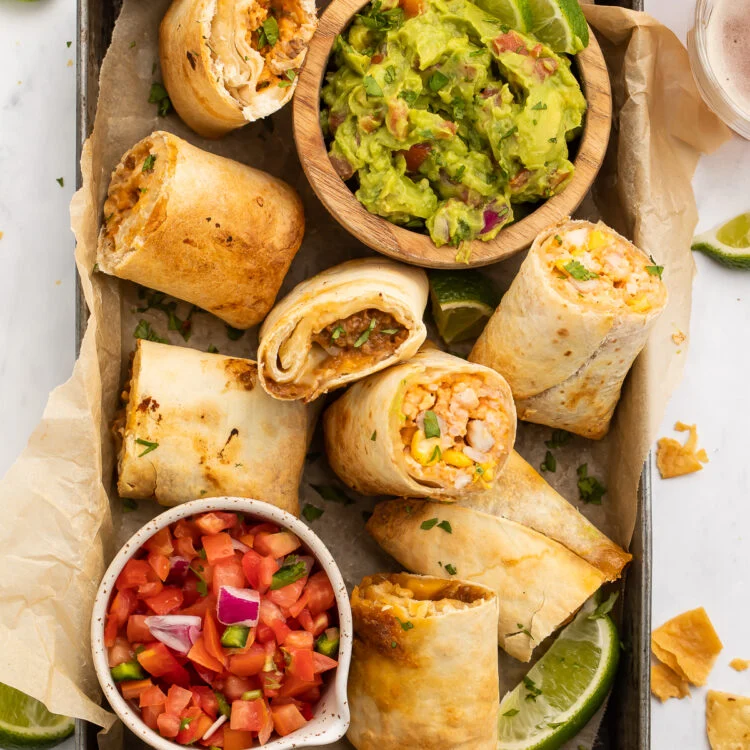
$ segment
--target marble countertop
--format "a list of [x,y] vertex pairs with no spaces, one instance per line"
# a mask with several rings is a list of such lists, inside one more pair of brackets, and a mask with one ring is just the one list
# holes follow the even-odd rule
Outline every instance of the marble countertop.
[[[75,185],[75,4],[67,0],[42,0],[34,3],[0,0],[0,219],[0,254],[5,270],[0,279],[0,373],[2,442],[0,446],[0,474],[6,472],[41,416],[49,391],[70,376],[74,357],[74,292],[73,237],[69,229],[68,205]],[[653,493],[654,552],[653,561],[653,626],[689,608],[705,606],[725,646],[709,682],[710,688],[750,694],[750,677],[732,671],[727,664],[734,657],[750,658],[746,621],[750,612],[750,547],[744,538],[750,525],[750,505],[746,496],[750,481],[750,463],[746,451],[750,397],[747,374],[750,309],[747,274],[723,268],[697,255],[692,324],[684,378],[669,405],[659,434],[671,435],[675,420],[698,424],[701,444],[709,452],[710,462],[700,474],[663,482],[655,473]],[[702,229],[750,207],[750,143],[737,138],[700,162],[694,181]],[[652,747],[656,750],[703,750],[708,747],[704,727],[704,689],[694,689],[691,699],[652,705]],[[692,22],[693,0],[646,0],[646,9],[673,29],[683,41]]]

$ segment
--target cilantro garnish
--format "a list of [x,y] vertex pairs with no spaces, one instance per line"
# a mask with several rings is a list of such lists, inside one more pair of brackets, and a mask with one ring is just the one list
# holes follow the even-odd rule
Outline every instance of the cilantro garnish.
[[548,471],[554,473],[556,472],[556,460],[551,451],[547,450],[546,455],[544,460],[540,466],[540,469],[543,473]]
[[588,475],[588,471],[587,464],[583,464],[577,468],[579,496],[584,503],[600,505],[603,496],[607,491],[604,485],[597,479]]
[[592,272],[584,266],[578,261],[572,260],[564,265],[564,269],[574,278],[581,281],[587,281],[598,277],[598,274]]

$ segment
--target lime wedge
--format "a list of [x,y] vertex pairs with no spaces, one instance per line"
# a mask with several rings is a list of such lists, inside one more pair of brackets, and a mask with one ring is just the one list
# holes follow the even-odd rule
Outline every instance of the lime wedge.
[[558,53],[574,54],[585,48],[589,42],[589,34],[588,25],[577,0],[528,0],[532,18],[531,33]]
[[584,606],[572,622],[562,631],[550,648],[532,668],[522,682],[501,701],[500,709],[498,750],[555,750],[578,733],[592,717],[604,700],[614,679],[619,657],[619,640],[614,623],[606,613],[590,620],[598,602],[592,597]]
[[494,16],[504,24],[515,30],[522,32],[526,32],[530,30],[532,22],[532,18],[528,2],[528,0],[477,0],[476,5]]
[[730,267],[746,269],[750,268],[750,212],[746,212],[693,238],[692,251],[699,251]]
[[481,332],[486,322],[493,313],[498,302],[498,296],[490,280],[478,271],[469,270],[456,272],[444,271],[431,271],[429,275],[432,310],[439,333],[447,344],[458,342],[477,337]]
[[41,702],[0,682],[0,747],[10,750],[19,750],[23,748],[47,748],[57,744],[74,732],[74,719],[50,713]]

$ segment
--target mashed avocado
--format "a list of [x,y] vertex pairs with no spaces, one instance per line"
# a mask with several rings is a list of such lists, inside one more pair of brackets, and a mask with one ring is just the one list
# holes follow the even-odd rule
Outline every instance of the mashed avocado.
[[410,229],[426,228],[437,246],[475,239],[490,240],[513,219],[513,204],[536,202],[563,190],[575,170],[568,158],[568,141],[577,134],[587,105],[579,85],[570,70],[570,62],[530,36],[514,31],[468,0],[402,0],[403,9],[394,0],[374,1],[336,41],[334,63],[322,92],[321,124],[330,142],[330,160],[343,180],[358,176],[357,198],[369,211]]

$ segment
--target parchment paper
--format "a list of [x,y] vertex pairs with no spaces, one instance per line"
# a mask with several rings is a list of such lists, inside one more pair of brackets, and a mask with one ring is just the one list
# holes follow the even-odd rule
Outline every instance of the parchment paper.
[[[135,286],[93,271],[101,208],[111,172],[124,150],[156,128],[169,130],[206,149],[258,167],[291,182],[303,195],[308,225],[304,244],[287,278],[282,293],[307,276],[350,257],[371,253],[338,226],[315,198],[300,169],[291,134],[291,107],[216,142],[197,138],[174,114],[162,119],[147,101],[152,81],[158,81],[157,26],[169,2],[126,0],[101,72],[101,93],[94,131],[82,154],[83,186],[74,197],[70,213],[77,240],[76,260],[91,318],[71,380],[52,393],[40,425],[0,485],[3,522],[0,531],[0,680],[40,699],[54,712],[75,716],[109,728],[115,719],[98,705],[99,695],[89,652],[89,618],[95,592],[106,564],[129,534],[161,509],[143,500],[135,512],[126,514],[112,489],[114,457],[109,427],[116,409],[136,323],[143,318],[172,343],[252,357],[255,353],[256,331],[230,342],[223,324],[207,314],[196,314],[190,342],[167,330],[167,316],[159,310],[137,311],[145,305]],[[691,286],[694,269],[689,247],[697,217],[690,181],[700,153],[716,149],[730,134],[701,102],[692,79],[685,50],[673,34],[646,15],[617,8],[587,6],[585,13],[598,34],[610,67],[615,101],[615,122],[606,165],[579,215],[604,219],[663,263],[671,302],[627,380],[610,436],[597,444],[577,438],[555,452],[559,469],[545,478],[577,505],[576,466],[588,461],[590,473],[605,480],[608,490],[601,506],[583,506],[582,511],[615,540],[627,547],[634,529],[639,474],[669,396],[680,377],[687,344],[674,345],[672,333],[689,331]],[[396,566],[365,533],[363,516],[375,503],[350,494],[351,505],[322,501],[309,484],[337,484],[320,453],[319,435],[313,442],[301,489],[301,505],[310,502],[326,512],[313,526],[333,552],[350,587],[366,574]],[[522,424],[517,445],[519,452],[537,467],[543,458],[549,429]],[[523,258],[519,256],[487,270],[506,289]],[[502,689],[512,686],[523,669],[501,653]],[[592,741],[592,727],[575,742]]]

